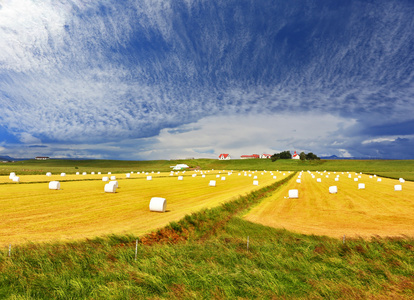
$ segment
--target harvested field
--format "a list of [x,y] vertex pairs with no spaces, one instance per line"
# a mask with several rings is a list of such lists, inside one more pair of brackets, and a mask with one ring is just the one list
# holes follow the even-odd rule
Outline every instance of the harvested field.
[[[406,181],[402,183],[394,179],[381,178],[381,182],[377,182],[379,177],[351,172],[326,172],[322,173],[312,172],[302,172],[301,183],[296,183],[297,175],[289,183],[250,211],[244,218],[250,221],[277,228],[282,228],[299,233],[321,235],[340,238],[344,235],[348,237],[359,237],[368,238],[374,236],[414,236],[414,182]],[[299,189],[299,199],[288,199],[288,193],[289,189]],[[338,192],[334,194],[329,193],[329,186],[337,186]],[[395,191],[393,186],[402,184],[402,191]],[[358,189],[358,183],[365,183],[365,189]],[[322,182],[316,182],[319,177]],[[337,175],[339,179],[335,181]]]
[[[176,172],[171,176],[170,172],[158,173],[149,173],[154,180],[146,181],[146,173],[134,173],[127,179],[125,174],[110,174],[116,176],[119,186],[115,193],[105,193],[102,178],[108,174],[94,175],[68,175],[64,177],[57,175],[25,175],[21,176],[21,183],[12,183],[9,178],[2,178],[3,182],[9,182],[0,185],[0,245],[19,244],[26,242],[61,241],[89,238],[111,234],[130,234],[141,235],[155,230],[166,225],[170,222],[179,220],[187,214],[203,209],[216,206],[276,181],[269,172],[256,172],[260,182],[259,186],[253,185],[253,177],[245,176],[236,172],[228,176],[228,171],[214,171],[206,172],[203,179],[200,172]],[[167,213],[149,212],[149,204],[152,197],[164,197],[167,201]],[[48,181],[57,180],[61,182],[61,190],[49,190]],[[210,180],[215,179],[216,175],[225,176],[225,181],[218,180],[216,187],[209,187]],[[286,171],[286,176],[277,173],[277,181],[289,175]],[[177,176],[184,176],[182,181],[177,180]]]

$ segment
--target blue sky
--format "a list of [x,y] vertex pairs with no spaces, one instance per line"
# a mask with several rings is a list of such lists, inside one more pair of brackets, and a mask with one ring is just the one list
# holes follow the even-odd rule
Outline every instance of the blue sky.
[[196,157],[217,158],[220,153],[229,153],[234,159],[243,154],[275,153],[286,150],[312,152],[320,156],[336,155],[341,157],[414,158],[414,1],[376,1],[182,0],[70,1],[0,0],[0,156],[25,157],[38,156],[140,160]]

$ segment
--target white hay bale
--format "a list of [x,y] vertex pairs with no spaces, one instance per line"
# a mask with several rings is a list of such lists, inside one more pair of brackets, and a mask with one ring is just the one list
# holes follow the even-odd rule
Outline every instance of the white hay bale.
[[321,182],[321,178],[317,178],[317,182]]
[[61,173],[62,178],[63,177],[66,176],[66,173]]
[[178,176],[178,180],[182,181],[183,180],[183,176]]
[[131,174],[130,173],[126,173],[126,178],[130,178],[131,176]]
[[103,178],[102,176],[102,181],[106,182],[109,181],[109,177],[105,176]]
[[150,201],[149,208],[150,211],[159,212],[163,212],[163,214],[166,210],[166,207],[167,203],[165,198],[157,197],[152,197]]
[[273,179],[277,179],[277,177],[275,176],[273,176]]
[[338,190],[337,186],[330,186],[329,189],[329,193],[334,194],[332,193],[337,193],[338,191]]
[[363,183],[359,183],[358,185],[358,189],[365,189],[365,184]]
[[116,176],[114,175],[113,175],[109,178],[112,180],[116,180]]
[[339,177],[337,177],[336,176],[335,181],[339,181]]
[[259,185],[259,181],[258,180],[254,180],[253,183],[253,185],[258,186]]
[[394,190],[397,191],[402,191],[402,185],[394,185]]
[[109,183],[105,184],[104,188],[104,192],[109,193],[114,193],[116,192],[116,188],[117,188],[115,184],[114,184]]
[[111,175],[111,172],[106,173],[109,175]]
[[9,179],[14,179],[12,178],[16,176],[15,172],[11,172],[9,176]]
[[377,182],[381,182],[383,180],[381,178],[377,178]]
[[210,180],[209,185],[210,186],[211,186],[215,187],[216,185],[216,181],[214,180]]
[[17,176],[16,176],[12,178],[12,181],[15,182],[20,182],[20,178]]
[[152,175],[151,177],[150,175],[145,178],[149,181],[153,180],[152,179]]
[[203,173],[202,178],[205,178],[207,176],[204,174]]
[[197,174],[192,174],[192,177],[196,177]]
[[76,175],[79,175],[81,173],[77,172],[76,171]]
[[216,175],[216,178],[220,178],[220,175]]
[[253,179],[258,179],[258,177],[256,176],[254,176]]
[[60,182],[58,181],[53,181],[49,182],[49,189],[54,190],[59,190],[60,188]]
[[116,181],[111,181],[107,184],[111,184],[114,185],[117,189],[119,187],[118,182],[119,181],[114,180]]
[[297,179],[296,181],[297,183],[301,183],[301,179]]
[[296,189],[292,189],[291,191],[290,189],[288,193],[289,197],[290,198],[298,198],[298,190]]
[[87,175],[87,172],[83,172],[82,175]]
[[354,181],[357,182],[358,180],[358,178],[354,178]]
[[399,180],[402,184],[403,183],[406,181],[402,178],[399,178]]
[[223,181],[226,180],[226,177],[222,176],[224,177],[221,177],[222,182]]
[[95,172],[91,172],[92,175],[95,175]]
[[47,172],[46,175],[47,176],[51,176],[53,174],[51,172]]

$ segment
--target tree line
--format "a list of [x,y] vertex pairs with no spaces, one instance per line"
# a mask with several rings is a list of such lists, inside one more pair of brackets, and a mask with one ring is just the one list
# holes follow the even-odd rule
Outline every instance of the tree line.
[[[279,159],[291,159],[292,157],[292,156],[291,152],[287,150],[288,151],[281,151],[283,152],[273,154],[271,157],[272,162],[273,162]],[[310,152],[306,154],[305,152],[302,152],[299,154],[300,160],[304,161],[305,160],[319,160],[320,158],[316,155],[311,152]]]

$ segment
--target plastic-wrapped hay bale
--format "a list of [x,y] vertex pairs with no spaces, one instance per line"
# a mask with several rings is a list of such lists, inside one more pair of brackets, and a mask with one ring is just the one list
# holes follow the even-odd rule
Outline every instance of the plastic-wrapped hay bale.
[[81,173],[77,172],[76,171],[76,175],[79,175]]
[[82,175],[87,175],[87,172],[83,172]]
[[298,198],[298,191],[297,189],[296,189],[289,190],[289,194],[288,192],[289,198]]
[[130,178],[131,176],[131,174],[130,173],[126,173],[126,178]]
[[16,176],[15,172],[11,172],[9,176],[9,179],[14,179],[12,178]]
[[259,185],[259,181],[258,180],[254,180],[253,183],[253,185],[258,186]]
[[192,177],[196,177],[196,174],[192,174]]
[[66,173],[61,173],[62,178],[63,177],[66,176]]
[[220,175],[216,175],[216,178],[220,178]]
[[394,185],[394,190],[397,191],[402,191],[402,185]]
[[338,191],[338,190],[337,186],[330,186],[329,189],[329,193],[334,194],[332,193],[337,193]]
[[91,175],[95,175],[95,172],[91,172]]
[[297,183],[301,183],[301,179],[297,179],[296,181]]
[[16,176],[12,178],[12,181],[15,182],[20,182],[20,178],[17,176]]
[[383,180],[381,178],[377,178],[377,182],[381,182]]
[[253,179],[258,179],[258,177],[256,176],[254,176]]
[[96,173],[99,175],[101,175],[101,172]]
[[111,175],[113,173],[109,172],[108,171],[108,175]]
[[116,176],[113,175],[109,178],[112,180],[116,180]]
[[317,178],[317,182],[321,182],[321,178]]
[[179,181],[183,180],[183,176],[178,176],[178,180],[181,180]]
[[402,178],[399,178],[399,180],[402,184],[403,183],[406,181]]
[[207,176],[204,174],[203,173],[202,178],[205,178]]
[[357,182],[358,180],[358,178],[354,178],[354,181]]
[[209,185],[210,186],[211,186],[215,187],[216,185],[216,181],[214,180],[210,180]]
[[118,181],[114,180],[116,181],[110,181],[109,184],[111,184],[115,186],[116,188],[120,187],[118,185]]
[[105,176],[103,178],[102,176],[102,181],[106,182],[109,181],[109,177]]
[[46,175],[47,176],[51,176],[53,174],[51,172],[47,172]]
[[159,212],[165,212],[166,210],[167,203],[165,198],[157,197],[152,197],[150,201],[149,208],[150,211]]
[[339,181],[339,177],[337,177],[336,176],[335,181]]
[[224,177],[221,177],[222,182],[223,181],[226,180],[226,177],[222,176]]
[[152,180],[152,176],[149,175],[146,177],[148,181],[151,181]]
[[365,189],[365,184],[363,183],[359,183],[358,185],[358,189]]
[[106,185],[105,183],[104,190],[107,193],[114,193],[116,192],[116,188],[117,188],[115,184],[107,183]]
[[54,190],[59,190],[60,188],[60,182],[58,181],[53,181],[49,182],[49,189]]

